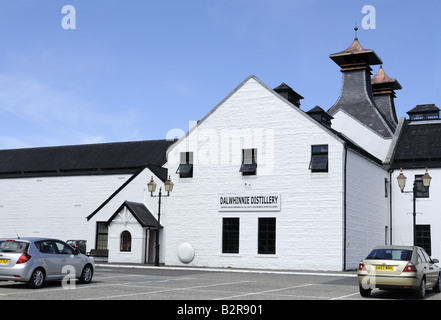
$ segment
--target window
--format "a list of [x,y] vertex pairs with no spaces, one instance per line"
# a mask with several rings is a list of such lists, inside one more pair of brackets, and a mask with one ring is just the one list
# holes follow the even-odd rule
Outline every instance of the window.
[[58,254],[65,254],[69,255],[74,254],[74,252],[73,248],[66,244],[62,242],[56,241],[54,241],[56,248],[58,252]]
[[222,249],[222,253],[239,253],[239,218],[223,218],[223,228]]
[[431,255],[431,236],[430,225],[416,225],[416,246],[418,246],[422,248],[430,255]]
[[422,179],[423,175],[415,175],[416,194],[416,198],[429,198],[429,188],[425,188],[423,185],[423,181]]
[[96,246],[95,244],[96,249],[108,249],[108,227],[106,224],[106,222],[97,222],[96,242]]
[[45,241],[41,241],[35,242],[35,245],[37,248],[41,253],[50,254],[57,254],[53,245],[53,241],[49,240],[43,240]]
[[259,218],[258,223],[258,254],[276,254],[276,218]]
[[256,175],[257,161],[256,162],[257,154],[257,149],[243,149],[242,152],[243,157],[242,158],[242,163],[241,167],[239,171],[242,172],[242,175]]
[[124,231],[121,233],[120,240],[120,251],[130,252],[131,250],[131,239],[132,241],[131,235],[129,231]]
[[313,145],[311,149],[312,150],[310,163],[309,168],[312,172],[328,172],[328,145]]
[[180,178],[189,178],[193,177],[193,152],[184,152],[180,153],[180,164],[176,172],[176,173],[180,175]]

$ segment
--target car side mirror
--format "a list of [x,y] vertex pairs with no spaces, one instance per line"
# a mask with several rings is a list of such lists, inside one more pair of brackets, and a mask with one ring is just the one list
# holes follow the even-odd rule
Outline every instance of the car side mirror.
[[439,260],[437,259],[432,259],[432,263],[439,263]]

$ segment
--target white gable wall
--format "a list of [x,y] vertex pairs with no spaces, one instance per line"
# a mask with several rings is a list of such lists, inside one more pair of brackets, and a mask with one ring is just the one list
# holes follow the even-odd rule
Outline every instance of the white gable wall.
[[[342,270],[342,208],[343,144],[307,115],[281,98],[252,76],[208,115],[195,129],[169,149],[168,158],[169,173],[175,185],[166,219],[165,231],[166,243],[166,264],[175,265],[182,264],[178,258],[177,249],[180,244],[189,243],[195,249],[195,258],[189,265],[232,267],[326,270]],[[281,212],[222,212],[218,210],[219,195],[274,194],[281,195]],[[276,217],[276,254],[257,254],[258,217]],[[240,233],[239,254],[222,254],[222,221],[224,217],[240,217]],[[313,173],[308,169],[311,158],[311,144],[329,144],[329,173]],[[239,172],[243,148],[257,148],[257,176],[244,176]],[[179,152],[194,151],[194,169],[193,178],[181,178],[175,173],[179,164]]]
[[[108,262],[144,263],[147,252],[146,251],[148,237],[145,228],[141,226],[137,220],[126,207],[123,207],[109,225],[108,232],[108,241],[109,253]],[[131,233],[131,251],[120,251],[121,235],[125,230]]]

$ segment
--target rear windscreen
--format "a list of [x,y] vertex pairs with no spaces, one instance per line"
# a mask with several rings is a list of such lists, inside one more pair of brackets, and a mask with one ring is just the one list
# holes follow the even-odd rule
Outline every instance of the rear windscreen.
[[371,259],[392,260],[407,260],[407,261],[411,260],[412,254],[412,250],[400,249],[375,249],[365,258],[367,259]]
[[11,240],[0,240],[0,252],[5,252],[22,253],[26,253],[28,248],[29,244],[28,242],[19,241]]

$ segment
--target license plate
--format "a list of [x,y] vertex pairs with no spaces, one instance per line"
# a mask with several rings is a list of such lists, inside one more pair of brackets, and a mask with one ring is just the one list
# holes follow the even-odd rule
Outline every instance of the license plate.
[[9,263],[9,259],[0,259],[0,264],[8,264]]
[[393,271],[394,269],[394,267],[392,266],[375,266],[375,270],[380,270]]

